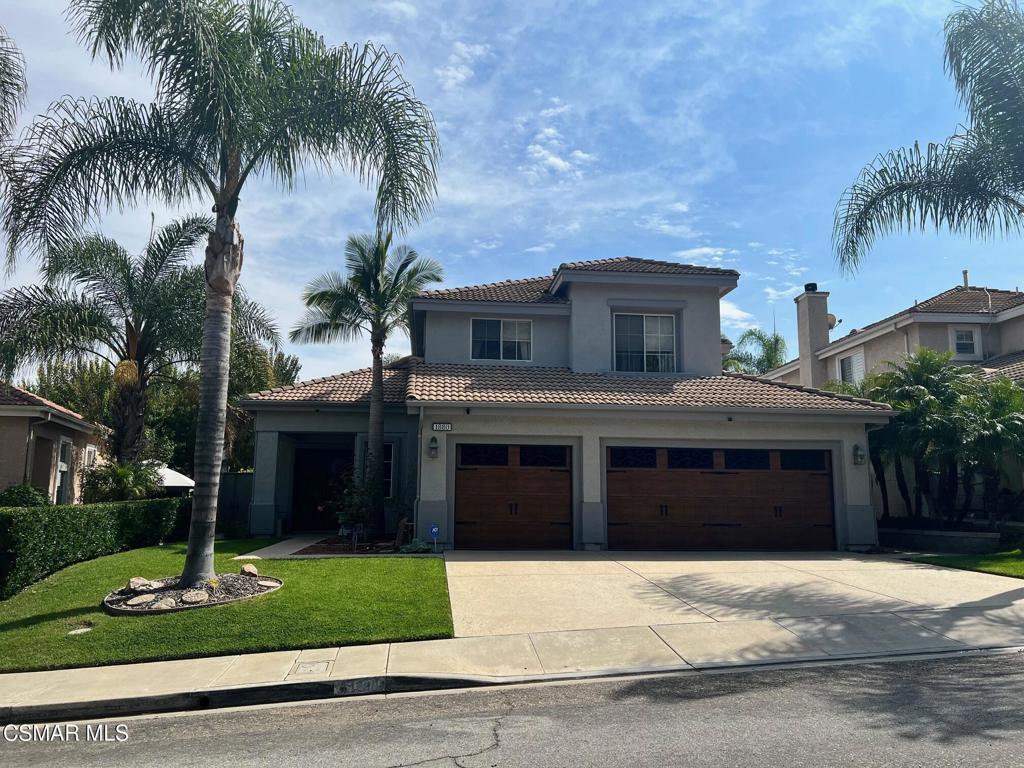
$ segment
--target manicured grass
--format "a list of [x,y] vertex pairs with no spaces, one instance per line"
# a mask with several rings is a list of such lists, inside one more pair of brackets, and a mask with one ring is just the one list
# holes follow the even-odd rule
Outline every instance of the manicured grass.
[[[451,637],[453,629],[443,560],[436,558],[351,558],[253,561],[263,574],[284,579],[284,587],[273,594],[237,603],[157,616],[110,616],[98,606],[105,594],[138,574],[153,579],[177,574],[183,565],[184,543],[129,551],[70,566],[0,603],[0,672],[60,668],[298,648]],[[217,571],[236,572],[244,562],[229,559],[269,544],[266,538],[217,542]],[[69,630],[91,624],[92,631],[69,637]]]
[[978,555],[954,555],[934,556],[914,558],[914,562],[919,562],[947,567],[1020,578],[1024,578],[1024,551],[1019,549],[1012,551],[992,554]]

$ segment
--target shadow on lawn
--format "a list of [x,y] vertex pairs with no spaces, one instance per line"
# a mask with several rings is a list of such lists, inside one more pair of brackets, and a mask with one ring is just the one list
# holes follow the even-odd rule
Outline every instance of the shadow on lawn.
[[0,622],[0,634],[9,631],[31,627],[43,623],[64,619],[68,619],[88,614],[94,614],[100,611],[100,606],[84,606],[46,613],[42,613],[7,622]]

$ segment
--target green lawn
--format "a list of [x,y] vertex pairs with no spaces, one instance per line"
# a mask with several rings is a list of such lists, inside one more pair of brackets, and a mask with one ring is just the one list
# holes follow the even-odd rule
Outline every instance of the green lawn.
[[1019,549],[1007,552],[981,555],[952,555],[934,556],[914,558],[914,561],[953,568],[976,571],[1019,578],[1024,578],[1024,551]]
[[[151,579],[177,574],[183,564],[184,543],[129,551],[70,566],[0,603],[0,672],[71,667],[285,649],[451,637],[453,630],[444,564],[440,558],[352,558],[253,561],[263,574],[284,579],[284,587],[273,594],[233,604],[157,616],[110,616],[98,606],[105,594],[138,574]],[[217,543],[217,571],[236,572],[244,562],[229,559],[268,544],[265,540],[229,540]],[[68,631],[91,624],[92,631],[69,637]]]

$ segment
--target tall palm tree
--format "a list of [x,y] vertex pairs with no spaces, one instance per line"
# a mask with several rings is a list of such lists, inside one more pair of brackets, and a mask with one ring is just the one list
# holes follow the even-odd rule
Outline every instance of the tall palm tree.
[[953,232],[976,236],[988,236],[1018,231],[1024,223],[1024,65],[1024,12],[1015,0],[987,0],[981,6],[964,8],[948,16],[945,26],[945,62],[971,123],[941,144],[929,144],[925,151],[916,142],[913,147],[888,151],[865,167],[837,205],[833,237],[834,250],[842,268],[856,270],[877,237],[897,231],[944,227]]
[[377,189],[375,203],[378,228],[407,226],[429,207],[436,189],[437,137],[432,117],[402,75],[398,57],[375,45],[329,47],[321,36],[301,24],[282,0],[71,0],[68,15],[75,31],[94,56],[117,68],[138,57],[157,88],[153,103],[138,103],[124,98],[62,99],[31,127],[18,152],[15,202],[6,215],[12,247],[28,242],[47,247],[70,237],[83,223],[105,211],[152,198],[166,204],[206,198],[217,220],[208,240],[205,263],[206,303],[195,462],[196,486],[183,582],[192,583],[212,577],[215,522],[227,397],[232,298],[243,264],[243,239],[236,217],[247,180],[264,175],[290,190],[306,166],[325,170],[338,164]]
[[[148,389],[154,378],[174,367],[199,362],[203,331],[204,293],[201,267],[188,263],[192,253],[214,228],[211,217],[194,216],[178,220],[154,232],[143,253],[134,257],[116,242],[97,233],[74,238],[53,249],[42,262],[42,284],[9,289],[0,294],[0,365],[8,378],[21,365],[58,360],[68,362],[85,359],[105,361],[113,367],[115,389],[111,406],[111,454],[118,463],[134,463],[142,449]],[[241,290],[234,293],[234,335],[238,344],[277,344],[278,332],[263,307],[247,299]]]
[[785,339],[779,333],[753,328],[745,331],[740,335],[735,346],[726,356],[723,362],[726,369],[751,374],[761,375],[781,366],[787,362],[787,347]]
[[302,297],[308,310],[290,333],[291,341],[306,343],[326,343],[351,340],[365,334],[369,336],[372,358],[372,372],[365,482],[372,500],[374,521],[380,531],[385,526],[382,487],[382,461],[384,421],[383,357],[388,338],[397,331],[408,331],[409,304],[413,297],[427,286],[442,279],[442,268],[436,261],[418,255],[416,251],[404,245],[392,246],[392,234],[388,232],[380,237],[366,234],[349,236],[345,247],[346,275],[332,272],[321,275],[308,285]]

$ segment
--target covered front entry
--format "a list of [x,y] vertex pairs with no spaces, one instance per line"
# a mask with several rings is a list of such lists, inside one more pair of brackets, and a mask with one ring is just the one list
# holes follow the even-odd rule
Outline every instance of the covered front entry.
[[454,545],[459,548],[528,548],[551,549],[573,547],[571,447],[555,445],[525,445],[461,443],[456,446],[457,458],[455,473],[455,518]]
[[337,530],[339,524],[337,517],[337,504],[351,479],[354,463],[354,435],[350,434],[296,435],[294,451],[294,475],[292,489],[292,531],[316,531]]
[[616,549],[833,549],[835,544],[830,451],[799,449],[608,447],[606,452],[608,548]]

